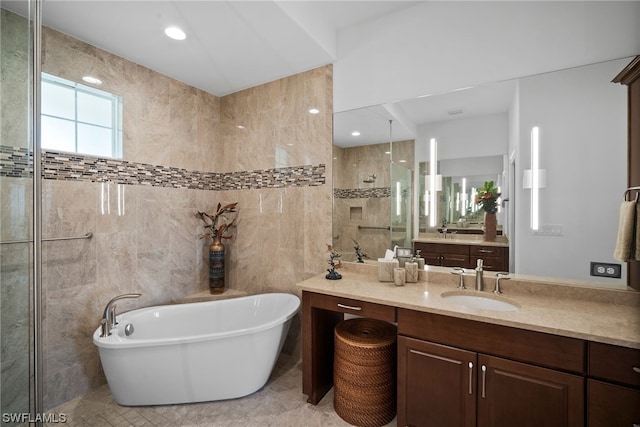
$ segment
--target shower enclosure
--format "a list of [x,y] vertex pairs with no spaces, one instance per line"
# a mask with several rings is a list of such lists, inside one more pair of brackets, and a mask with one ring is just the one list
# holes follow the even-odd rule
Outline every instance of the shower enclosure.
[[0,175],[0,342],[1,349],[0,364],[0,407],[3,424],[12,425],[24,424],[35,414],[42,414],[40,375],[41,364],[39,358],[40,332],[38,319],[40,307],[39,266],[40,262],[39,205],[38,197],[33,196],[39,192],[40,180],[33,177],[39,177],[39,154],[35,144],[38,126],[38,105],[40,46],[40,2],[29,0],[28,5],[28,18],[18,18],[0,2]]

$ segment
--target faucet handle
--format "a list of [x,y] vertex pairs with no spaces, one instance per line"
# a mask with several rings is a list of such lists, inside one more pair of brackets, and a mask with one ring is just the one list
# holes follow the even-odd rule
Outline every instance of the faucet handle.
[[495,288],[493,292],[497,294],[503,293],[502,292],[499,285],[500,279],[507,280],[511,279],[508,277],[509,273],[507,272],[499,272],[497,273],[496,274],[496,283]]
[[461,267],[454,267],[452,272],[451,273],[459,276],[460,278],[459,283],[457,288],[460,289],[466,289],[465,285],[464,284],[464,279],[465,269]]
[[116,320],[116,315],[117,317],[116,310],[117,305],[116,304],[112,304],[114,305],[111,305],[109,314],[110,326],[113,327],[117,326],[118,324],[118,322]]

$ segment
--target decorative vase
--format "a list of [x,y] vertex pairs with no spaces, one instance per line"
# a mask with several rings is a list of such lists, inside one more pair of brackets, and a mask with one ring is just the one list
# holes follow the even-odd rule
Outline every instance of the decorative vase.
[[485,212],[484,221],[484,241],[495,241],[497,234],[497,220],[495,212],[491,213]]
[[225,292],[225,247],[222,243],[220,237],[216,236],[209,248],[209,288],[211,294],[219,294]]

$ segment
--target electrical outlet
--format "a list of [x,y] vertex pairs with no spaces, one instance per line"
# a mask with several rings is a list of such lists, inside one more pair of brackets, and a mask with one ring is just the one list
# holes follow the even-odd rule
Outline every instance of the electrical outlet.
[[590,262],[590,275],[593,276],[612,278],[621,278],[621,264],[616,264],[597,262]]

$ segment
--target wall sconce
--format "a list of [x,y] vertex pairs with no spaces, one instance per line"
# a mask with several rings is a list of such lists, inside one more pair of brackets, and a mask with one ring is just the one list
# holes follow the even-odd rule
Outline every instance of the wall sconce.
[[544,187],[546,184],[546,171],[539,168],[539,142],[540,137],[539,126],[534,126],[531,131],[531,170],[524,170],[523,181],[523,187],[531,189],[531,217],[530,228],[536,232],[539,228],[539,189]]
[[436,201],[437,197],[437,192],[442,190],[442,175],[439,176],[439,186],[438,186],[437,163],[437,142],[435,138],[431,138],[430,143],[430,163],[429,170],[430,174],[427,176],[429,183],[424,182],[429,194],[429,223],[430,227],[434,227],[436,225],[437,205]]
[[396,181],[396,215],[399,216],[401,215],[401,195],[402,197],[401,189],[401,185],[400,181]]
[[466,214],[467,204],[468,202],[466,190],[466,178],[462,177],[462,190],[461,192],[462,210],[464,216]]

